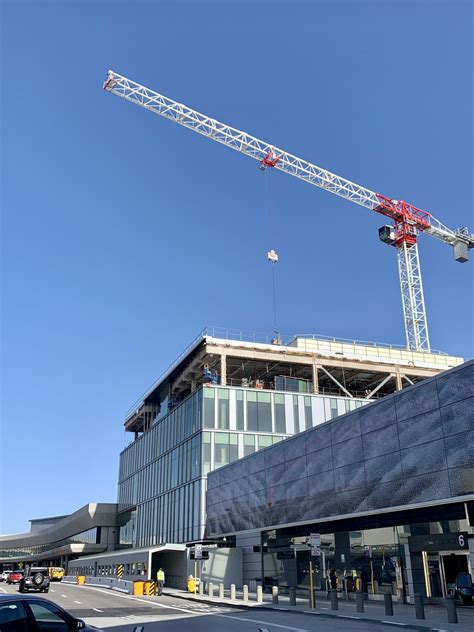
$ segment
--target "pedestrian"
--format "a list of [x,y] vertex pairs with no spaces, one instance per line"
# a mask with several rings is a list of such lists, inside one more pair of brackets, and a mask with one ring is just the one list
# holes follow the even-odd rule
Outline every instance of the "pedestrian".
[[159,568],[158,572],[157,573],[157,595],[160,596],[162,595],[163,588],[165,581],[165,574],[162,568]]
[[335,570],[334,568],[331,568],[329,577],[330,581],[330,585],[331,589],[336,589],[337,587],[337,579],[336,575]]

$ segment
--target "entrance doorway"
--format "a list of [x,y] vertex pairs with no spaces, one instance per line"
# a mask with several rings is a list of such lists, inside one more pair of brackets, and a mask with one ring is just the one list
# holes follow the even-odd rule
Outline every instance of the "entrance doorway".
[[466,554],[452,553],[443,553],[441,556],[442,563],[444,596],[454,594],[455,584],[456,578],[459,573],[470,573],[468,561],[468,557]]

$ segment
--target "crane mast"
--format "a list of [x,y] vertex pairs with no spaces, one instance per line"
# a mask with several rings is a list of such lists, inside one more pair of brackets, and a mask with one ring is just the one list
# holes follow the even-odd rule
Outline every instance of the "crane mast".
[[429,351],[430,346],[417,242],[417,234],[424,232],[453,246],[456,260],[461,262],[468,261],[468,250],[474,246],[474,236],[465,229],[451,230],[428,213],[410,204],[381,195],[287,152],[277,147],[218,121],[139,84],[109,69],[106,81],[102,84],[104,89],[220,143],[259,161],[261,169],[275,168],[388,217],[393,221],[393,228],[380,235],[383,241],[396,247],[407,345],[410,350]]

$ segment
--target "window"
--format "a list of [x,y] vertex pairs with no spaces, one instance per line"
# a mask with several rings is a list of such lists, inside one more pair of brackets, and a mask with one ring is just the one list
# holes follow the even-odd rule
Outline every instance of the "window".
[[269,393],[259,392],[261,393],[257,393],[258,419],[258,428],[259,432],[272,432],[272,421],[271,398],[271,394]]
[[312,426],[312,415],[311,398],[307,396],[306,395],[304,399],[305,421],[305,428],[309,430]]
[[261,449],[269,446],[272,445],[272,436],[268,435],[262,435],[258,436],[258,448]]
[[330,407],[331,419],[333,419],[338,416],[338,412],[337,399],[333,398],[330,398]]
[[69,626],[66,617],[54,604],[47,603],[29,602],[29,605],[32,611],[40,632],[53,629],[56,632],[69,632]]
[[0,630],[3,632],[28,632],[29,628],[27,618],[27,614],[23,606],[20,602],[0,603]]
[[258,431],[258,424],[257,401],[257,393],[250,390],[247,394],[247,429],[253,431]]
[[238,458],[238,447],[237,434],[233,433],[224,433],[218,432],[214,434],[215,448],[215,469],[232,462]]
[[202,452],[203,468],[203,475],[207,475],[211,470],[211,432],[204,432],[202,436],[203,436]]
[[229,429],[229,393],[228,389],[218,389],[218,429]]
[[215,407],[214,403],[215,399],[215,393],[214,388],[210,387],[204,387],[203,391],[204,397],[204,428],[215,428]]
[[299,413],[298,396],[294,395],[293,398],[293,406],[294,426],[294,430],[295,434],[300,432],[299,421]]
[[244,395],[243,391],[236,390],[236,426],[237,430],[244,430]]
[[280,394],[274,394],[275,412],[275,432],[286,433],[285,403],[284,395]]
[[246,456],[255,452],[255,435],[251,434],[245,434],[244,437],[244,456]]

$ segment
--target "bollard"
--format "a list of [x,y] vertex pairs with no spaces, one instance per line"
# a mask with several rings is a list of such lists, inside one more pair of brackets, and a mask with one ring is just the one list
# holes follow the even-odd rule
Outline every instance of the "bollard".
[[447,610],[448,622],[451,623],[458,623],[458,619],[457,614],[455,598],[452,596],[448,596],[445,600]]
[[331,605],[331,610],[338,610],[338,601],[337,590],[335,589],[331,589],[330,593]]
[[248,590],[248,585],[243,585],[243,601],[248,602],[249,597]]
[[425,619],[425,616],[423,599],[422,595],[419,593],[415,593],[414,597],[415,599],[415,613],[416,619]]
[[384,593],[384,597],[385,615],[392,616],[393,616],[393,606],[392,595],[388,593]]
[[290,587],[289,590],[289,605],[292,606],[296,606],[296,590],[294,587]]
[[356,600],[356,612],[359,613],[363,613],[364,611],[364,596],[362,592],[361,591],[357,591],[355,596]]
[[258,603],[262,603],[263,601],[263,595],[262,586],[260,585],[258,585],[256,591],[256,598]]
[[313,589],[312,592],[310,587],[309,592],[309,605],[310,609],[315,609],[316,607],[316,589]]
[[274,605],[278,605],[278,586],[273,586],[272,589],[272,602]]
[[231,584],[230,589],[230,598],[231,600],[235,600],[236,598],[236,588],[235,584]]
[[205,582],[201,581],[199,583],[199,595],[202,596],[204,595],[204,583]]
[[224,598],[224,585],[225,584],[221,583],[219,585],[219,598],[222,599]]
[[213,589],[214,587],[212,582],[208,584],[208,593],[209,597],[213,597]]

